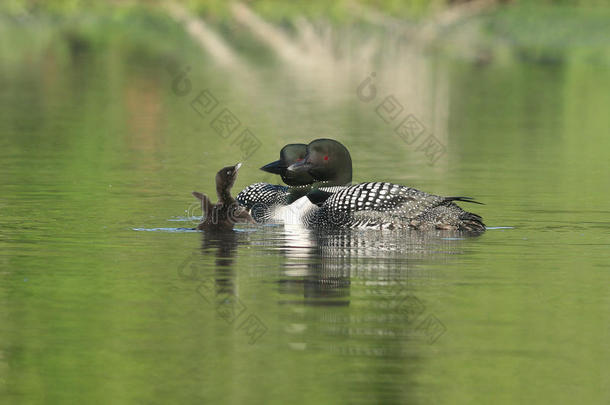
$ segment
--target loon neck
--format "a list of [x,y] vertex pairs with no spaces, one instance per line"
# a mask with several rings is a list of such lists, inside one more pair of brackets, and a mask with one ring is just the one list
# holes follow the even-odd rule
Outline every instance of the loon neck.
[[337,180],[330,180],[318,181],[312,184],[312,189],[317,189],[322,187],[343,186],[347,185],[351,183],[351,176],[349,181]]
[[287,202],[288,204],[292,204],[293,202],[306,195],[311,191],[312,187],[312,185],[302,185],[304,186],[300,186],[290,187],[288,189],[288,197]]
[[352,173],[351,160],[342,162],[342,163],[339,167],[328,170],[323,169],[317,172],[318,175],[314,184],[313,182],[313,187],[319,187],[342,186],[346,185],[351,183],[352,179]]
[[317,189],[323,187],[340,186],[344,186],[351,183],[351,177],[349,182],[344,182],[341,180],[331,180],[317,181],[310,184],[297,186],[289,186],[289,192],[296,195],[306,195],[309,191]]
[[226,187],[217,187],[216,192],[217,192],[218,202],[221,203],[226,204],[226,203],[231,201],[232,197],[230,193],[230,190],[227,190]]

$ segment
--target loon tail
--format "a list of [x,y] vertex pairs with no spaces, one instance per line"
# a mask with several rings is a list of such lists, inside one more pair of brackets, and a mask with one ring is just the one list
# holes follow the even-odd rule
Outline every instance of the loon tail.
[[477,201],[470,197],[462,197],[456,196],[454,197],[445,197],[444,201],[449,202],[454,201],[458,201],[472,203],[483,205],[485,205],[486,204]]
[[458,217],[461,221],[460,230],[463,230],[476,233],[483,233],[486,229],[485,225],[482,221],[482,219],[479,215],[465,211]]

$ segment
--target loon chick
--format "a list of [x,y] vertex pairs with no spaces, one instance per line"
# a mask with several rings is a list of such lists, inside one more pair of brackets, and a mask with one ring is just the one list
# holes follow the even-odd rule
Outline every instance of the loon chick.
[[[435,229],[469,231],[479,233],[484,231],[485,227],[480,216],[463,210],[454,201],[479,203],[468,197],[446,197],[429,194],[410,187],[384,182],[366,182],[342,188],[328,197],[318,209],[308,208],[306,213],[302,213],[302,219],[308,226],[317,227],[400,229],[421,229],[426,230]],[[332,185],[341,185],[351,181],[352,173],[351,158],[345,158],[347,149],[337,141],[330,139],[317,139],[308,145],[306,158],[289,166],[287,171],[296,173],[307,172],[317,181]]]
[[[307,144],[287,144],[280,150],[280,159],[263,166],[261,170],[274,174],[280,175],[284,183],[289,186],[276,185],[265,183],[255,183],[248,186],[237,195],[236,199],[238,203],[247,209],[258,222],[265,222],[272,218],[274,213],[277,209],[291,204],[298,199],[311,192],[315,179],[306,171],[295,172],[286,170],[289,166],[303,160],[307,153]],[[312,195],[320,203],[330,194],[320,192]]]
[[254,223],[254,222],[248,211],[239,205],[230,193],[231,189],[235,182],[241,163],[238,163],[234,166],[225,167],[217,172],[215,179],[218,200],[217,204],[212,204],[208,197],[204,194],[195,191],[191,194],[201,201],[202,209],[204,216],[201,222],[196,228],[198,230],[232,230],[235,222],[243,222]]

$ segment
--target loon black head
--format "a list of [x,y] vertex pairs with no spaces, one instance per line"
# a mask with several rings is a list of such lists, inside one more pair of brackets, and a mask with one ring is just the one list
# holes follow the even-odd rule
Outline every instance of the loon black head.
[[288,144],[282,148],[280,155],[280,159],[261,167],[261,170],[271,173],[280,175],[284,183],[290,186],[298,186],[313,184],[316,181],[306,171],[296,172],[290,172],[286,169],[292,164],[303,160],[307,153],[307,144]]
[[297,174],[305,172],[309,174],[317,182],[322,182],[329,186],[340,185],[345,185],[351,182],[352,178],[352,166],[351,157],[346,147],[337,141],[330,139],[317,139],[307,145],[307,153],[304,159],[293,164],[288,167],[287,172],[292,172]]
[[218,171],[215,178],[217,195],[220,203],[225,202],[231,198],[230,192],[236,180],[239,169],[242,164],[238,163],[233,166],[229,166],[225,167]]

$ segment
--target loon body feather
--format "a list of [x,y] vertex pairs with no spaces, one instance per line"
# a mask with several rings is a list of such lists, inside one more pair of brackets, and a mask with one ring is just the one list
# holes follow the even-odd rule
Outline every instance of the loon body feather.
[[[295,205],[295,203],[309,194],[308,200],[313,200],[318,205],[322,204],[330,196],[340,190],[347,188],[342,186],[322,187],[311,190],[307,188],[292,187],[262,183],[250,184],[237,195],[236,200],[239,204],[247,209],[256,222],[264,223],[274,220],[285,222],[283,218],[288,214],[284,213],[277,213],[275,212],[283,207],[290,206],[291,213],[303,203]],[[291,214],[290,217],[295,219],[295,215]]]
[[290,187],[278,185],[274,185],[267,183],[255,183],[248,186],[239,193],[236,197],[237,202],[248,210],[253,218],[257,222],[267,222],[272,218],[273,212],[277,208],[288,204],[290,193]]
[[429,194],[413,188],[385,182],[367,182],[347,187],[329,197],[322,205],[309,225],[317,227],[364,228],[391,229],[409,228],[414,229],[452,229],[479,232],[485,228],[479,215],[468,213],[452,202],[456,199]]

